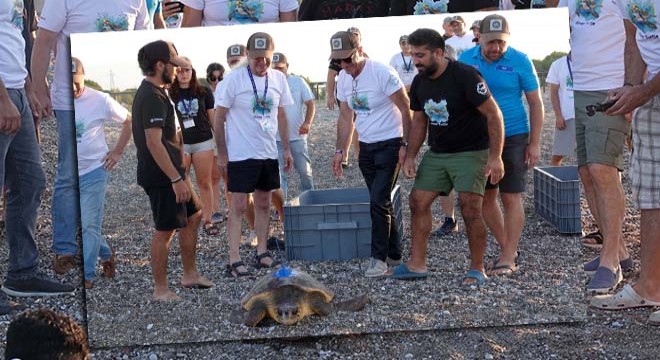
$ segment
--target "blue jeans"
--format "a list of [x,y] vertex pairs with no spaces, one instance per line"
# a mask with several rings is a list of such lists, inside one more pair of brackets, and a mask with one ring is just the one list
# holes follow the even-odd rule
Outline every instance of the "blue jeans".
[[55,180],[52,202],[53,242],[52,249],[56,255],[73,255],[77,254],[79,246],[76,238],[80,215],[77,168],[77,160],[74,111],[55,110],[58,132],[58,155],[57,172]]
[[[294,166],[301,179],[301,191],[310,190],[314,188],[311,162],[307,148],[307,138],[290,141],[290,150],[293,158]],[[278,157],[280,177],[280,186],[284,194],[286,201],[288,188],[287,183],[287,176],[284,170],[283,148],[282,144],[279,140],[277,143],[278,151]]]
[[36,275],[38,263],[38,251],[35,240],[36,225],[38,210],[42,193],[45,187],[45,175],[41,165],[41,158],[36,136],[33,118],[24,89],[7,89],[9,96],[21,115],[21,126],[18,134],[12,135],[0,132],[0,189],[4,184],[7,188],[6,197],[6,237],[9,248],[9,258],[6,278],[13,280],[23,280]]
[[80,192],[80,202],[82,229],[84,269],[85,276],[85,280],[92,280],[95,275],[96,264],[99,257],[104,261],[109,259],[112,255],[112,251],[101,232],[102,226],[106,189],[108,178],[108,174],[104,167],[102,166],[86,174],[79,177]]
[[401,144],[401,137],[369,144],[360,142],[359,166],[370,194],[370,211],[372,223],[371,257],[384,261],[389,257],[395,260],[401,259],[402,250],[401,241],[396,225],[396,220],[391,199],[391,193],[396,182],[399,170],[398,163],[398,155]]

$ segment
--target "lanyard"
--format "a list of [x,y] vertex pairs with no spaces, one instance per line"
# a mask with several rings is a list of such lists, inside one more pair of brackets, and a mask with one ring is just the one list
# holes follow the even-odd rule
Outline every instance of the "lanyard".
[[572,82],[573,80],[573,75],[572,71],[570,58],[570,54],[569,54],[566,59],[568,67],[569,73],[571,80]]
[[[246,68],[251,81],[257,105],[261,104],[260,103],[260,100],[258,94],[255,81],[249,65]],[[263,98],[263,102],[265,102],[268,89],[268,74],[266,73],[264,92]],[[265,110],[266,110],[264,106],[259,106],[257,107],[261,107],[262,115],[265,114]]]
[[411,71],[412,63],[412,57],[408,64],[406,64],[405,58],[403,52],[401,52],[401,55],[404,66],[404,68],[406,72],[410,72]]

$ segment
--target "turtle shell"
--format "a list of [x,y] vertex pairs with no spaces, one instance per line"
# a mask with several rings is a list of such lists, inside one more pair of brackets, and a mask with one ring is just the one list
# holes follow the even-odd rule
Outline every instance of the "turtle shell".
[[326,302],[330,302],[334,297],[333,292],[307,273],[294,269],[286,267],[281,267],[278,271],[265,275],[257,281],[249,293],[245,295],[241,301],[241,306],[246,310],[250,310],[254,304],[255,300],[267,298],[272,296],[273,291],[284,286],[294,286],[302,291],[310,293],[315,292],[321,294],[323,298]]

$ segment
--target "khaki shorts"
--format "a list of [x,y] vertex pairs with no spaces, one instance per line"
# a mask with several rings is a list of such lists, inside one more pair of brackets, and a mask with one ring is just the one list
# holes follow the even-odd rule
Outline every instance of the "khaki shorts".
[[623,157],[625,140],[630,133],[631,125],[625,120],[624,116],[607,116],[602,112],[598,112],[592,117],[587,116],[586,106],[604,101],[607,96],[607,91],[580,91],[574,90],[575,110],[575,121],[578,165],[582,166],[591,163],[597,163],[615,167],[623,172]]
[[468,192],[483,195],[486,181],[485,170],[488,157],[488,150],[473,151],[454,153],[436,153],[430,150],[425,153],[417,170],[417,175],[413,187],[415,189],[437,192],[442,196],[446,196],[454,189],[458,192]]

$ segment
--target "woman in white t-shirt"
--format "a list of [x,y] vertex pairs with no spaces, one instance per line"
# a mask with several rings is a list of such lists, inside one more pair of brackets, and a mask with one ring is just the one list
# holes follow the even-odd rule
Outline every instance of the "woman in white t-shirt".
[[299,5],[297,0],[182,0],[181,2],[185,4],[184,17],[182,27],[212,26],[221,25],[231,25],[261,23],[284,22],[296,21],[297,17],[297,12]]
[[[184,166],[189,174],[191,165],[195,167],[196,182],[200,192],[205,232],[209,235],[216,235],[220,232],[216,224],[224,219],[219,211],[219,201],[213,201],[217,198],[218,181],[212,182],[212,175],[213,167],[217,166],[214,160],[214,152],[215,148],[211,120],[214,113],[214,103],[213,96],[210,90],[200,85],[197,81],[196,72],[189,60],[187,62],[187,66],[178,67],[176,77],[170,89],[170,94],[176,110],[179,123],[182,130],[184,145]],[[213,219],[212,213],[218,213],[217,219]]]

